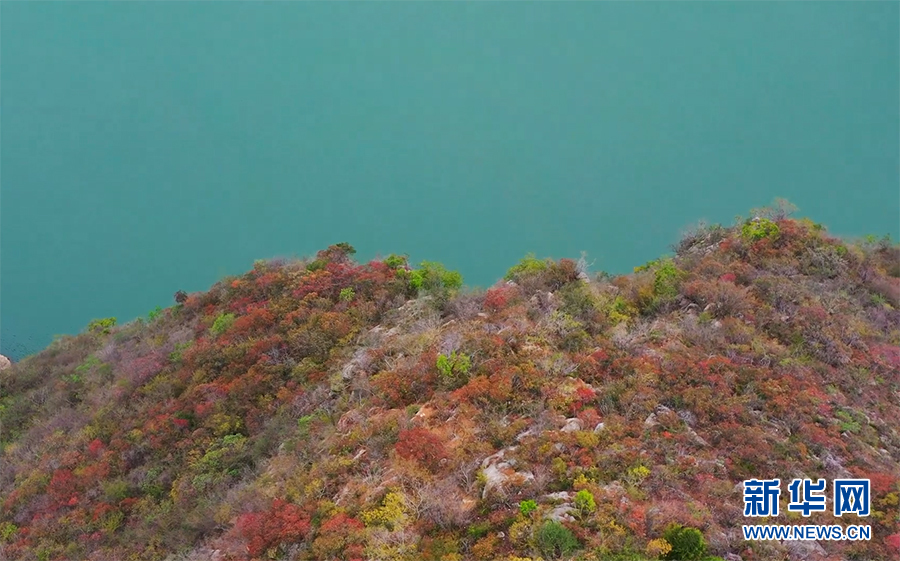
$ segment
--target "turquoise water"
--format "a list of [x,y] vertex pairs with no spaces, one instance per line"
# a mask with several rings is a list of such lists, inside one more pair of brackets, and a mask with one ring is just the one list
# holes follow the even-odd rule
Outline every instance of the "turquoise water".
[[781,195],[839,235],[898,234],[900,145],[900,44],[897,2],[455,3],[3,2],[0,11],[0,143],[2,294],[0,313],[0,352],[14,356],[43,347],[55,333],[77,333],[94,317],[117,316],[122,322],[171,303],[175,290],[204,290],[223,275],[244,272],[260,257],[307,255],[338,240],[353,243],[363,259],[398,251],[460,269],[470,285],[490,285],[527,252],[563,258],[586,250],[596,269],[622,273],[667,251],[682,229],[702,218],[724,223]]

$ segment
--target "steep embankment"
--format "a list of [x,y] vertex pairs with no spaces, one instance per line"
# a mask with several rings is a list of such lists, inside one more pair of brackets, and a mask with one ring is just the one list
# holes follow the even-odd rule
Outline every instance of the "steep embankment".
[[[224,280],[204,294],[177,294],[178,305],[123,327],[96,320],[83,335],[59,339],[44,351],[0,372],[0,559],[411,559],[435,560],[535,558],[626,559],[687,558],[716,555],[738,560],[819,557],[896,560],[900,469],[900,256],[897,247],[869,242],[853,246],[829,237],[813,222],[763,218],[732,229],[706,227],[684,237],[675,257],[647,264],[628,276],[588,278],[582,263],[526,258],[486,293],[458,292],[462,278],[433,263],[412,270],[401,257],[357,266],[348,245],[331,246],[311,262],[259,262],[244,276]],[[777,523],[871,523],[872,541],[806,543],[744,542],[741,482],[746,478],[864,477],[872,480],[872,515],[864,520],[821,513],[804,520],[783,508]]]

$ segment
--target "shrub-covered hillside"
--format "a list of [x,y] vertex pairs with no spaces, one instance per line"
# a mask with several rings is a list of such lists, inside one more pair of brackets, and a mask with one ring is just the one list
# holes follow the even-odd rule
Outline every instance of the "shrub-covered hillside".
[[[591,275],[583,261],[525,258],[487,292],[462,290],[462,277],[433,262],[411,267],[402,256],[356,265],[350,245],[340,243],[299,262],[259,262],[243,276],[223,280],[204,293],[176,295],[176,305],[124,326],[102,319],[0,373],[0,560],[375,560],[678,559],[897,559],[900,553],[900,248],[872,238],[853,245],[831,237],[812,221],[790,219],[771,209],[732,228],[702,227],[684,237],[672,257],[653,261],[624,276]],[[772,478],[871,478],[871,516],[787,513],[788,491],[782,488],[780,524],[870,524],[873,539],[861,542],[745,542],[740,525],[761,521],[743,517],[743,479]]]

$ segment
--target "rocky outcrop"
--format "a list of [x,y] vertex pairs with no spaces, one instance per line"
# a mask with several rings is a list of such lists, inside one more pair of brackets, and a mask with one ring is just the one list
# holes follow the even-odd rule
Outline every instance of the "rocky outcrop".
[[529,471],[515,471],[517,463],[515,459],[504,459],[505,453],[514,451],[517,447],[513,446],[504,449],[484,459],[481,466],[485,484],[482,499],[486,498],[492,489],[496,489],[503,493],[509,486],[518,487],[534,481],[535,475]]
[[0,355],[0,370],[3,370],[10,367],[12,363],[6,356]]

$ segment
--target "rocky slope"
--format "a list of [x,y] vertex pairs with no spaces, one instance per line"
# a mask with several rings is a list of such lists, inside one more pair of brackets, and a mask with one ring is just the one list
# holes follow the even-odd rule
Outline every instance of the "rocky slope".
[[[340,560],[647,559],[898,559],[900,473],[900,250],[883,241],[842,242],[808,220],[791,220],[773,211],[730,228],[703,227],[685,236],[673,257],[646,264],[627,276],[590,275],[583,262],[526,258],[488,291],[462,291],[460,276],[432,262],[413,269],[401,256],[357,265],[347,244],[338,244],[300,262],[259,262],[244,276],[225,279],[203,294],[176,294],[177,305],[122,327],[103,319],[0,372],[0,559],[293,559]],[[743,517],[742,480],[774,477],[870,478],[872,514],[865,519],[817,512],[807,519],[786,511],[786,486],[777,523],[871,524],[870,542],[744,542],[739,527],[759,521]]]

